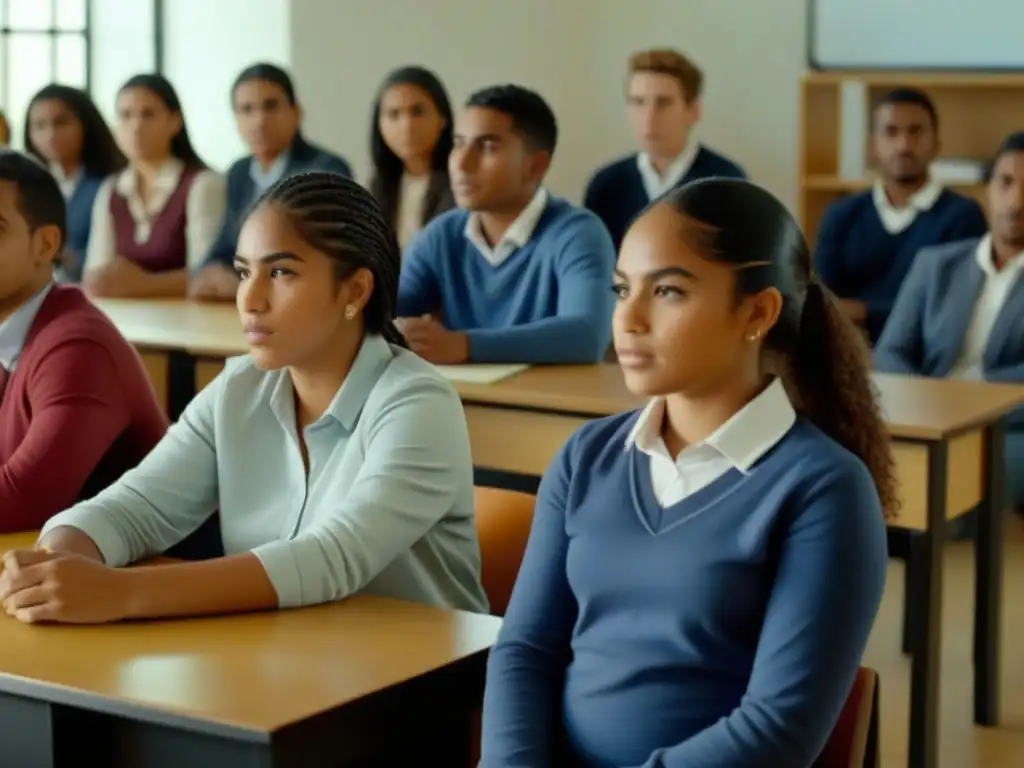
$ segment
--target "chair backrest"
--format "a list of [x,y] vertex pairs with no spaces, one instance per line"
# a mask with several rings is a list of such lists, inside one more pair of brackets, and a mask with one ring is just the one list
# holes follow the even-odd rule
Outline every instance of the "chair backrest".
[[815,764],[816,768],[876,768],[879,764],[878,741],[879,713],[879,694],[878,673],[863,666],[858,673],[838,721],[821,755]]
[[535,497],[529,494],[492,488],[476,487],[475,492],[475,516],[482,561],[482,581],[489,600],[492,613],[501,617],[505,613],[523,556],[532,523]]

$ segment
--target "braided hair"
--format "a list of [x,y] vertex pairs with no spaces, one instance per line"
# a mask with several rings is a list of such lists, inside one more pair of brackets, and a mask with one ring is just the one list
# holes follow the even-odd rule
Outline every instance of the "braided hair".
[[301,237],[335,263],[335,276],[340,282],[361,268],[369,269],[374,279],[374,289],[362,313],[366,332],[383,336],[390,344],[407,347],[405,339],[394,323],[400,267],[400,251],[396,238],[379,205],[370,193],[356,182],[339,174],[324,172],[311,172],[288,177],[275,183],[256,200],[251,211],[264,204],[275,205],[286,215]]

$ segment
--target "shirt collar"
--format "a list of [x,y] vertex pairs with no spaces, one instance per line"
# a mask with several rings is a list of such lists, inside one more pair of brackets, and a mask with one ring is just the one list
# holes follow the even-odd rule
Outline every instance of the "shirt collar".
[[[351,432],[366,401],[383,372],[396,354],[383,336],[367,334],[344,381],[323,415],[315,424],[322,424],[326,418],[331,418]],[[271,395],[271,408],[284,427],[289,430],[294,428],[294,392],[290,375],[283,371],[276,384]]]
[[991,235],[987,234],[980,240],[975,252],[975,260],[987,278],[991,278],[1000,275],[1014,275],[1024,271],[1024,250],[1015,256],[1004,266],[1003,270],[997,272],[994,262]]
[[0,324],[0,365],[10,372],[14,370],[34,321],[53,284],[50,282],[18,308],[14,313]]
[[695,141],[689,141],[683,150],[666,169],[664,174],[659,174],[655,168],[648,154],[643,152],[637,154],[637,165],[649,198],[653,199],[673,188],[685,177],[692,167],[700,150],[700,144]]
[[[712,447],[734,467],[745,473],[766,453],[783,438],[796,421],[796,413],[780,379],[776,378],[758,395],[698,445]],[[654,398],[642,411],[626,440],[626,449],[634,447],[647,454],[661,453],[668,454],[660,434],[665,411],[664,398]],[[690,446],[681,454],[680,459],[687,451],[697,446]]]
[[880,180],[875,183],[873,191],[874,201],[880,211],[900,212],[910,209],[919,212],[930,210],[934,205],[943,191],[943,187],[933,179],[929,178],[928,182],[908,199],[907,205],[902,208],[895,208],[889,200],[884,187],[884,183]]
[[290,162],[291,153],[289,149],[280,152],[267,169],[263,170],[254,156],[250,162],[250,176],[260,194],[283,177]]
[[531,200],[505,232],[498,243],[491,247],[484,236],[478,214],[471,212],[466,222],[465,236],[486,255],[496,251],[503,246],[510,246],[514,248],[521,248],[527,244],[536,228],[548,202],[548,192],[541,186]]
[[[181,175],[184,170],[184,162],[177,158],[171,158],[162,165],[155,176],[154,182],[155,190],[166,193],[172,191],[180,181]],[[115,186],[118,193],[124,197],[133,197],[137,194],[138,178],[136,172],[130,167],[122,171],[118,178]]]
[[65,174],[63,167],[59,164],[51,163],[49,167],[50,172],[57,182],[66,200],[71,197],[82,175],[82,171],[81,167],[76,168],[73,173],[69,175]]

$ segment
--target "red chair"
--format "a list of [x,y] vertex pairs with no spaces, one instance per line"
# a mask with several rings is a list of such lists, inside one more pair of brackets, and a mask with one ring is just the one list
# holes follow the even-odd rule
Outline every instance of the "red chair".
[[879,678],[877,672],[863,666],[859,671],[838,721],[821,755],[815,764],[816,768],[878,768],[880,761],[878,746],[879,718]]

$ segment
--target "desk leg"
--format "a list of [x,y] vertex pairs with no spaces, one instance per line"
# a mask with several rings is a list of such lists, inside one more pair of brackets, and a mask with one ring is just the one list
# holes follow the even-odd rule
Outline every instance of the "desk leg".
[[53,733],[54,707],[46,702],[0,693],[0,765],[16,765],[20,768],[53,768],[57,763]]
[[169,418],[173,421],[177,421],[184,409],[196,394],[195,374],[196,364],[195,359],[189,355],[181,352],[172,351],[168,353],[168,369],[167,406]]
[[976,584],[975,591],[974,658],[974,719],[978,725],[995,726],[999,719],[999,693],[1003,567],[1003,543],[1002,536],[1006,489],[1004,451],[1005,430],[1001,421],[989,426],[986,435],[986,494],[980,507],[975,547]]
[[907,565],[918,571],[912,576],[915,586],[912,598],[919,603],[914,610],[915,626],[912,630],[913,650],[911,673],[909,750],[909,768],[933,768],[937,765],[938,728],[942,626],[943,556],[946,527],[946,501],[948,444],[943,442],[930,444],[928,451],[927,529],[914,544],[914,553]]

